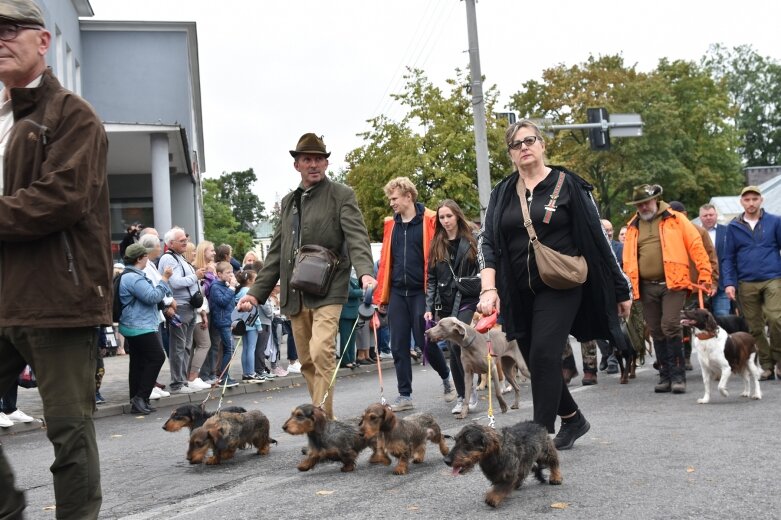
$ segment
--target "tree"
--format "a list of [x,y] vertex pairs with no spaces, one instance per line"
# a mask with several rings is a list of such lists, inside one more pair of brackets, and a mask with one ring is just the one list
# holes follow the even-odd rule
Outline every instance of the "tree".
[[726,84],[732,102],[738,109],[735,123],[743,138],[739,148],[746,166],[760,166],[781,164],[781,64],[777,61],[759,55],[751,46],[745,45],[728,49],[719,43],[711,47],[702,61],[703,66],[708,67],[715,79]]
[[203,183],[204,227],[205,238],[217,245],[226,243],[232,246],[235,256],[241,257],[254,246],[253,235],[242,230],[231,210],[230,206],[223,201],[220,195],[221,184],[218,179],[205,179]]
[[275,233],[278,226],[281,221],[281,200],[277,200],[274,204],[273,208],[270,215],[270,220],[272,227]]
[[252,192],[252,185],[258,180],[252,168],[244,171],[224,173],[217,179],[218,187],[218,198],[229,207],[241,230],[254,235],[254,229],[258,222],[264,218],[265,206],[256,194]]
[[621,55],[596,57],[590,56],[586,62],[573,66],[559,65],[543,72],[542,81],[531,80],[523,84],[523,89],[512,96],[510,106],[518,111],[522,117],[551,119],[557,124],[586,122],[586,108],[603,106],[611,113],[639,113],[644,121],[643,138],[613,139],[610,151],[595,152],[590,150],[586,131],[562,131],[547,140],[549,163],[568,167],[592,183],[602,216],[624,222],[630,213],[625,203],[633,186],[643,183],[658,183],[664,187],[666,200],[676,199],[693,206],[703,203],[713,195],[734,193],[741,183],[737,133],[729,120],[734,115],[725,87],[714,81],[707,70],[691,62],[660,60],[656,70],[649,73],[638,72],[634,66],[626,66]]
[[[354,188],[370,234],[375,239],[381,236],[383,218],[390,213],[382,187],[391,179],[400,176],[408,176],[418,189],[420,201],[433,208],[445,198],[455,199],[468,217],[478,218],[480,211],[477,187],[476,163],[471,98],[467,91],[470,78],[457,68],[455,78],[446,81],[450,89],[448,93],[431,83],[420,69],[408,69],[405,86],[402,93],[391,96],[409,111],[400,121],[393,121],[383,115],[368,120],[371,129],[360,134],[366,144],[348,153],[346,160],[348,165],[343,173],[347,183]],[[505,122],[489,116],[487,123],[490,167],[493,179],[498,179],[510,172],[510,164],[503,138]],[[485,91],[486,111],[491,114],[499,92],[494,85]]]

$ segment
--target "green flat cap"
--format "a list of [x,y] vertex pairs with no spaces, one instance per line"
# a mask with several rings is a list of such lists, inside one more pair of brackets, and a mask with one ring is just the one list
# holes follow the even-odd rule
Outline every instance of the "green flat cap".
[[42,12],[36,3],[31,0],[0,0],[0,21],[8,21],[16,23],[34,24],[44,27],[45,23]]

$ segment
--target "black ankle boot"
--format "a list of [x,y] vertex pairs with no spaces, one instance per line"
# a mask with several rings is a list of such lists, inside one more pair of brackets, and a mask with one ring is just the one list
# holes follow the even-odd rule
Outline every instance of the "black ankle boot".
[[571,449],[575,441],[589,431],[590,425],[581,412],[577,411],[575,416],[567,419],[562,419],[560,429],[554,439],[554,445],[559,451]]
[[130,399],[131,407],[131,413],[136,414],[140,414],[147,415],[151,413],[151,410],[147,406],[145,401],[142,397],[136,396]]

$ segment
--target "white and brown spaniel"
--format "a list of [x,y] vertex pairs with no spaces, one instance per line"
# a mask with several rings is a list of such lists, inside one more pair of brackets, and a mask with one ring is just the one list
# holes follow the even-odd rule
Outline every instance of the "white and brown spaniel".
[[740,396],[761,399],[762,395],[759,382],[760,370],[756,363],[757,350],[754,337],[746,332],[737,332],[730,334],[720,327],[710,312],[704,309],[689,309],[682,312],[682,324],[693,328],[692,346],[697,349],[704,385],[704,396],[696,401],[701,404],[710,402],[710,381],[715,378],[719,378],[718,390],[724,397],[728,396],[727,382],[732,372],[742,375],[744,381],[744,390]]

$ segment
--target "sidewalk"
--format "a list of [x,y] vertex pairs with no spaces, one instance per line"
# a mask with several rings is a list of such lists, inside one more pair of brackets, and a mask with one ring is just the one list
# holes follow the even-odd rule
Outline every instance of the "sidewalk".
[[[127,382],[129,363],[129,355],[104,358],[105,372],[100,391],[107,403],[98,406],[94,415],[95,419],[130,413],[130,408]],[[17,408],[37,419],[31,423],[17,423],[8,428],[0,428],[0,436],[42,429],[43,406],[37,389],[26,389],[19,387]],[[225,392],[226,397],[301,386],[306,384],[304,378],[299,374],[289,374],[288,376],[267,380],[263,383],[241,383],[238,387],[227,388]],[[207,397],[208,389],[192,394],[175,394],[152,402],[154,407],[168,407],[188,403],[199,404]],[[361,373],[377,371],[377,364],[360,366],[353,370],[345,368],[339,369],[337,378]],[[235,380],[241,381],[240,353],[231,365],[230,374]],[[170,375],[169,366],[166,360],[157,379],[161,383],[166,385],[170,384]],[[393,370],[393,360],[382,361],[382,370]],[[219,397],[221,389],[213,389],[212,397]],[[280,366],[287,367],[287,361],[281,361]]]

